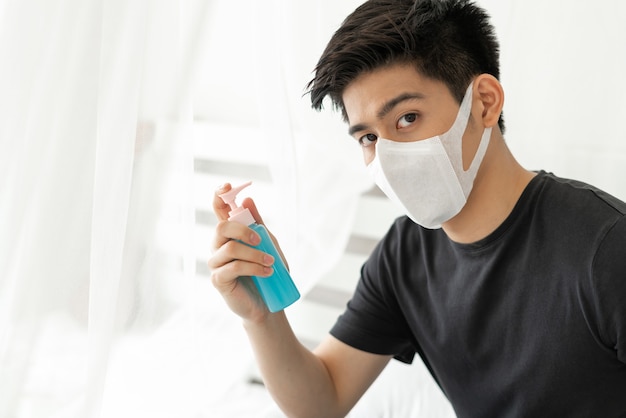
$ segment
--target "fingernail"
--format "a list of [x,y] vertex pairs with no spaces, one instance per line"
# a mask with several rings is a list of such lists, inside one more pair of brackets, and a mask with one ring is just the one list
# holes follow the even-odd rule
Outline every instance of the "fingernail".
[[269,266],[273,264],[274,262],[274,257],[268,254],[266,254],[263,259],[264,264]]
[[267,276],[271,275],[273,271],[274,270],[270,267],[264,267],[263,269],[263,273]]
[[259,236],[255,233],[250,233],[250,243],[254,245],[258,244],[261,241]]

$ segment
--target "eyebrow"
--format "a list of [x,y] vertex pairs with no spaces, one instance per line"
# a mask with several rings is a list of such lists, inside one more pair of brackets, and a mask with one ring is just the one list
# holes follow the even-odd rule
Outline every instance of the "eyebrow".
[[[425,98],[424,94],[418,93],[410,93],[406,92],[408,93],[403,93],[395,97],[384,103],[377,113],[377,118],[382,119],[390,112],[399,104],[405,101],[414,100],[421,100]],[[348,131],[349,135],[351,136],[356,132],[368,129],[368,126],[364,124],[357,124],[350,127]]]

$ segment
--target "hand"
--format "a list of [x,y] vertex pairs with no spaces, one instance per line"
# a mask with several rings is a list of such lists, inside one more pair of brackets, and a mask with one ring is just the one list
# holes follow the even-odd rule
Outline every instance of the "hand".
[[[216,228],[212,246],[213,253],[208,262],[211,273],[211,279],[214,286],[220,293],[232,311],[246,320],[257,321],[263,320],[269,313],[250,276],[267,277],[273,273],[272,267],[274,260],[272,256],[250,246],[258,245],[261,237],[249,227],[235,222],[228,221],[228,213],[231,209],[218,195],[231,189],[231,184],[226,184],[215,192],[213,200],[213,207],[219,222]],[[243,207],[248,208],[257,222],[262,224],[262,220],[252,199],[247,198],[242,203]]]

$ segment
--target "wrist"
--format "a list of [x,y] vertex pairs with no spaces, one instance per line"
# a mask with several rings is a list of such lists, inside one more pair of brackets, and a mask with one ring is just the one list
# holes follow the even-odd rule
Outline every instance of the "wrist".
[[283,311],[272,313],[267,310],[255,316],[243,319],[242,322],[244,329],[249,332],[253,332],[257,330],[262,330],[267,331],[281,326],[287,323],[286,316]]

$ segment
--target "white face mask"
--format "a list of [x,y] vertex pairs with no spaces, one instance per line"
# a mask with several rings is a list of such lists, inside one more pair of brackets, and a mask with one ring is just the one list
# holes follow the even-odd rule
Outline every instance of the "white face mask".
[[440,228],[442,223],[457,215],[464,206],[471,191],[476,174],[485,154],[491,134],[491,128],[485,129],[473,160],[468,170],[463,171],[462,150],[462,138],[468,124],[472,102],[472,82],[467,90],[454,123],[446,133],[431,138],[410,142],[398,142],[380,138],[375,143],[376,151],[375,158],[368,166],[368,170],[372,175],[375,182],[391,200],[398,204],[414,222],[426,228],[434,229]]

